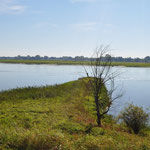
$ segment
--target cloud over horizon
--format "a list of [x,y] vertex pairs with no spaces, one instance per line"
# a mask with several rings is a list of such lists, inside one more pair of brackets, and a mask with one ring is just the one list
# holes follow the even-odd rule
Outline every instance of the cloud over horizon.
[[0,14],[16,14],[21,13],[25,10],[25,6],[23,5],[18,4],[18,1],[14,0],[0,0]]
[[80,23],[72,24],[71,26],[75,29],[84,31],[88,31],[95,30],[97,25],[99,24],[96,22],[87,22],[85,23]]
[[39,28],[43,28],[48,27],[58,29],[59,25],[54,23],[46,22],[40,22],[34,25],[36,26],[34,27]]
[[93,2],[97,2],[99,0],[69,0],[73,3],[82,2],[88,2],[92,3]]

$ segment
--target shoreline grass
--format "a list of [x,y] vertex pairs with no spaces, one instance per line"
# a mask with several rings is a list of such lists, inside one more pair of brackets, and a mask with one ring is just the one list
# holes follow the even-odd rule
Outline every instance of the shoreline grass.
[[[38,65],[42,64],[57,65],[90,65],[90,61],[70,61],[54,60],[16,60],[11,59],[7,60],[0,60],[0,63],[4,63],[19,64],[40,64]],[[140,63],[136,62],[138,63],[134,62],[112,62],[112,66],[117,66],[132,67],[150,67],[150,63]]]
[[[147,130],[146,135],[136,135],[129,133],[128,129],[124,125],[116,124],[115,120],[110,116],[105,116],[102,122],[103,126],[100,128],[96,126],[95,115],[92,98],[86,89],[85,84],[81,78],[80,80],[68,82],[63,84],[51,86],[39,87],[20,88],[7,91],[0,92],[0,149],[5,150],[59,150],[57,149],[66,150],[124,150],[146,150],[150,149],[150,134]],[[91,125],[93,126],[91,129]]]

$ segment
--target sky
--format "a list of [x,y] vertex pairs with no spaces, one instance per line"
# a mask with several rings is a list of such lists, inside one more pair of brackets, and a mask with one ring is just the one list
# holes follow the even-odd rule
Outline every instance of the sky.
[[22,55],[24,56],[29,55],[54,56],[58,57],[63,56],[85,56],[89,57],[92,56],[94,49],[102,44],[106,45],[110,44],[112,56],[133,57],[138,57],[142,58],[146,56],[150,56],[150,0],[0,0],[0,56],[13,56]]

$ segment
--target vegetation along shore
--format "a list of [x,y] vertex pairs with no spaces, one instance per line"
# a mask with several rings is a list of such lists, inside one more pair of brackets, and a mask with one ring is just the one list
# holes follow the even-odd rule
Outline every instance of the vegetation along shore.
[[[89,61],[76,61],[60,60],[19,60],[9,59],[3,60],[5,59],[1,60],[0,59],[0,63],[5,63],[20,64],[49,64],[64,65],[91,65],[91,62]],[[111,65],[114,66],[118,66],[133,67],[150,67],[150,63],[138,62],[112,62]]]
[[85,83],[85,79],[80,79],[78,80],[69,82],[59,85],[40,87],[32,87],[16,89],[0,92],[0,149],[17,150],[47,150],[51,149],[76,150],[76,149],[81,150],[97,150],[101,149],[105,150],[121,150],[125,149],[132,150],[146,150],[150,149],[150,130],[143,131],[138,134],[134,134],[126,125],[122,123],[118,123],[114,117],[110,115],[105,115],[102,120],[102,128],[97,127],[96,123],[95,112],[93,108],[93,98],[90,93],[86,89]]

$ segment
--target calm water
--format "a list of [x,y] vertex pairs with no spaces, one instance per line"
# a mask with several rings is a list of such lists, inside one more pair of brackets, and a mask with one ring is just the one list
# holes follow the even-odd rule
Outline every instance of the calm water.
[[[15,64],[0,64],[0,90],[5,90],[19,87],[32,86],[50,85],[54,84],[58,84],[77,79],[84,76],[85,75],[84,70],[82,66],[76,66],[70,65],[66,66],[58,65],[35,65]],[[146,107],[150,106],[150,68],[137,68],[131,67],[133,68],[119,67],[113,67],[113,69],[115,69],[119,70],[120,74],[121,75],[117,78],[116,85],[123,89],[124,94],[119,103],[120,104],[128,102],[132,102],[135,104],[140,105]]]

